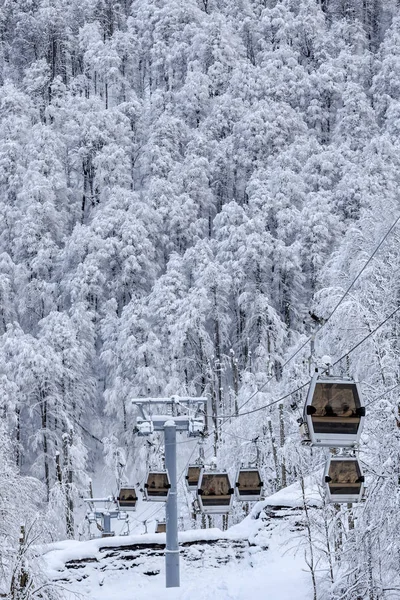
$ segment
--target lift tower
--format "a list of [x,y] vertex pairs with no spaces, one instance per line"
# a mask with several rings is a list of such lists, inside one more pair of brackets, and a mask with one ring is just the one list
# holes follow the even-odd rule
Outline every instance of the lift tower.
[[132,403],[138,407],[141,413],[141,417],[137,417],[137,424],[138,435],[150,435],[155,431],[163,431],[165,447],[165,464],[169,477],[170,487],[166,504],[166,552],[165,556],[166,574],[166,587],[180,587],[178,531],[177,490],[176,433],[185,431],[190,436],[198,436],[204,434],[206,413],[208,399],[204,397],[183,397],[173,396],[169,398],[133,398]]

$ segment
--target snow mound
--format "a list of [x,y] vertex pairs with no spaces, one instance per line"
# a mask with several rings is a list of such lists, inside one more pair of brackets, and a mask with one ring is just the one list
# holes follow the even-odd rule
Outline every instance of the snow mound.
[[263,501],[254,506],[254,510],[260,510],[266,506],[296,508],[303,508],[304,502],[309,506],[313,506],[318,507],[322,505],[323,501],[320,486],[315,481],[315,478],[307,478],[305,484],[304,497],[299,481],[283,489],[268,497]]
[[[282,502],[271,504],[271,498],[283,498],[277,494],[259,503],[245,520],[226,531],[216,529],[204,529],[187,531],[179,533],[180,555],[181,588],[165,589],[165,534],[149,534],[98,539],[86,542],[65,541],[50,545],[44,556],[47,571],[50,577],[60,588],[65,599],[112,600],[121,597],[133,597],[137,600],[147,600],[152,597],[161,600],[212,600],[216,597],[222,600],[247,600],[251,598],[264,597],[266,588],[272,600],[293,600],[293,590],[296,590],[296,600],[309,600],[311,582],[303,556],[303,552],[299,552],[299,537],[303,536],[302,510],[291,506],[283,507]],[[286,491],[286,502],[295,497],[296,489]]]

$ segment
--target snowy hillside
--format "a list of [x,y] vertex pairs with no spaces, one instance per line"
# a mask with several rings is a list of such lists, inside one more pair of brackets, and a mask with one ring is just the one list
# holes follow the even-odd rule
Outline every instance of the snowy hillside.
[[92,600],[111,600],[117,597],[128,597],[135,587],[134,600],[144,600],[149,598],[211,600],[217,596],[223,600],[246,600],[265,594],[266,588],[272,600],[293,600],[293,594],[296,589],[296,600],[309,600],[311,591],[311,581],[304,559],[304,551],[299,545],[299,536],[303,536],[302,510],[290,508],[273,508],[260,503],[256,509],[257,518],[248,517],[242,523],[224,532],[216,529],[184,531],[179,537],[181,552],[181,589],[165,589],[164,551],[165,534],[119,537],[89,542],[61,542],[54,545],[45,555],[46,568],[54,581],[69,591],[64,597],[72,599],[74,592]]
[[[138,534],[164,515],[164,506],[143,501],[149,472],[164,469],[166,452],[162,431],[140,436],[136,417],[144,418],[133,398],[206,397],[196,416],[206,428],[200,439],[177,434],[179,529],[207,536],[219,527],[222,541],[204,545],[199,540],[182,551],[182,598],[199,593],[204,574],[215,584],[203,594],[246,598],[246,586],[254,591],[277,580],[282,566],[288,588],[315,600],[391,600],[400,598],[400,367],[400,0],[1,0],[0,15],[0,596],[12,600],[55,600],[56,593],[37,564],[37,545],[56,544],[48,559],[61,564],[80,547],[100,560],[78,568],[61,567],[70,590],[110,595],[120,558],[96,550],[90,535],[100,535],[101,524],[85,515],[89,496],[111,497],[114,506],[122,488],[134,488],[139,501],[129,532]],[[312,373],[328,354],[333,375],[357,379],[363,404],[341,411],[354,432],[352,464],[359,488],[368,489],[364,502],[356,495],[338,506],[322,494],[319,505],[303,509],[303,532],[296,532],[291,516],[264,522],[262,532],[245,534],[236,557],[232,540],[223,538],[247,517],[247,503],[238,498],[237,471],[257,466],[264,498],[294,485],[301,495],[308,477],[316,475],[318,496],[325,462],[344,455],[339,445],[310,448],[301,444],[299,427]],[[223,471],[229,502],[235,496],[228,518],[201,513],[200,499],[185,486],[187,469],[194,463]],[[138,563],[123,555],[120,584],[137,596],[162,587],[162,557],[152,553],[149,569],[160,574],[146,576]],[[271,549],[244,543],[251,538],[268,537]],[[178,401],[166,416],[182,416]],[[309,574],[302,573],[304,540]]]

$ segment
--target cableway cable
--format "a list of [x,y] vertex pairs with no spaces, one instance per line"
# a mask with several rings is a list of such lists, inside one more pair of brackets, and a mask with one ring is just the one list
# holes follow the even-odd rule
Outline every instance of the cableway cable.
[[[304,347],[319,333],[332,317],[335,313],[357,281],[365,270],[400,220],[400,214],[382,238],[366,262],[347,288],[329,315],[319,326],[316,332],[305,341],[285,362],[281,367],[282,369],[297,356]],[[221,430],[230,419],[248,415],[270,407],[281,402],[310,384],[310,380],[294,390],[274,401],[250,411],[235,414],[218,416],[218,418],[226,419],[205,436],[209,437],[217,430]],[[350,350],[332,364],[335,366],[355,350],[378,330],[391,318],[400,310],[400,305],[382,322],[376,328],[370,332]],[[239,406],[239,411],[245,406],[267,385],[275,378],[275,375],[271,375],[264,384],[252,393],[246,401]],[[192,440],[185,440],[176,443],[187,443]]]
[[[196,450],[200,444],[199,440],[193,449],[185,466],[177,479],[177,485],[179,484],[183,476],[186,472],[189,465]],[[163,503],[158,507],[145,518],[144,521],[149,521],[163,509],[165,509],[164,503]],[[134,517],[133,520],[137,521],[139,523],[144,522]],[[192,441],[194,440],[189,440]]]
[[[252,410],[237,414],[225,415],[219,418],[227,419],[217,427],[219,429],[223,427],[227,421],[232,418],[236,418],[254,413],[267,408],[281,402],[302,389],[310,384],[311,379],[305,383],[294,390],[288,393],[274,401],[262,406]],[[370,332],[361,340],[356,344],[342,356],[334,362],[332,366],[336,365],[353,352],[375,333],[400,310],[400,305],[374,329]]]
[[[321,322],[315,332],[305,340],[295,352],[281,365],[281,369],[285,368],[301,351],[312,339],[316,337],[331,319],[368,266],[376,255],[391,233],[400,221],[400,214],[383,236],[365,263],[346,289],[326,319]],[[205,437],[210,437],[215,431],[223,428],[230,419],[250,415],[280,403],[289,397],[308,386],[311,381],[308,381],[281,397],[267,404],[252,410],[241,413],[219,416],[217,418],[226,419],[211,431],[207,433]],[[333,364],[334,366],[359,347],[377,331],[391,318],[400,310],[400,305],[382,322]],[[239,411],[245,406],[275,378],[275,374],[271,376],[240,405],[238,411]],[[395,386],[370,402],[366,406],[371,404],[379,399],[387,393],[400,386],[400,383]],[[176,443],[187,443],[192,440],[186,440]],[[180,480],[183,474],[182,473],[179,479]]]
[[[373,259],[388,237],[400,220],[400,214],[398,216],[381,239],[378,244],[361,269],[352,281],[343,294],[326,319],[324,319],[312,336],[309,336],[306,340],[281,366],[281,371],[285,368],[289,362],[291,362],[312,339],[315,338],[330,320],[336,312],[353,287],[367,267]],[[239,407],[239,411],[246,405],[269,383],[275,378],[275,375],[271,375],[264,384],[249,396],[249,398]]]
[[366,402],[365,407],[367,407],[379,400],[381,399],[388,394],[399,387],[400,387],[400,382],[399,382],[396,384],[391,388],[385,391],[377,397],[371,400],[367,403]]
[[355,350],[370,337],[377,331],[389,320],[400,310],[400,306],[399,306],[394,310],[393,310],[391,314],[374,329],[371,331],[359,342],[349,351],[347,352],[341,357],[334,362],[332,366],[336,366],[339,363],[351,353]]

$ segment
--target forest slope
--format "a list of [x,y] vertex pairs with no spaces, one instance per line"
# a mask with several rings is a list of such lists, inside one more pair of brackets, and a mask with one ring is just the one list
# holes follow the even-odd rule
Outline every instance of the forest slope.
[[[366,263],[399,214],[400,152],[400,23],[397,0],[120,0],[17,0],[0,6],[0,456],[4,471],[0,479],[2,587],[7,593],[20,579],[20,517],[23,513],[28,540],[73,538],[78,536],[82,502],[94,476],[99,487],[117,489],[121,479],[142,485],[147,467],[162,463],[161,440],[156,437],[148,444],[135,435],[130,400],[135,396],[210,395],[210,427],[203,454],[207,463],[214,457],[234,475],[241,462],[255,461],[255,438],[267,495],[320,469],[325,454],[299,447],[298,422],[311,367],[309,338],[316,329],[310,311],[321,322],[336,311],[315,338],[314,356],[331,355],[338,370],[358,377],[369,409],[360,455],[369,484],[368,500],[353,513],[327,505],[311,531],[316,550],[331,564],[325,580],[333,585],[330,600],[376,599],[399,593],[398,558],[400,521],[397,508],[399,471],[399,230],[395,226],[372,261]],[[201,451],[182,440],[180,470]],[[184,528],[191,526],[191,506],[188,495],[181,508]],[[245,514],[238,506],[231,517],[237,523]]]

